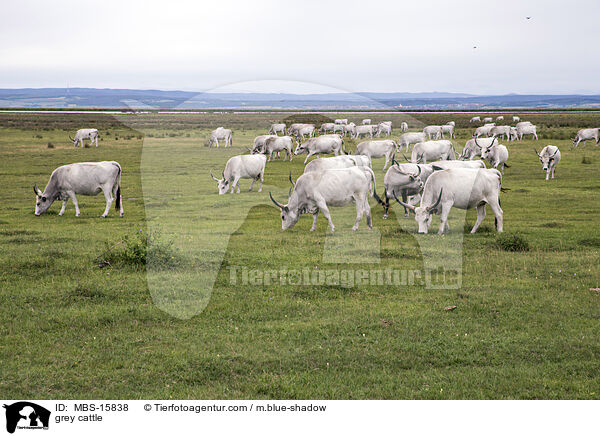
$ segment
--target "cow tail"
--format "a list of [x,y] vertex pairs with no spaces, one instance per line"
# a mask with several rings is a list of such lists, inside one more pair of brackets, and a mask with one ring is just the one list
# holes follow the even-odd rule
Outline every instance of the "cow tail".
[[341,143],[341,146],[342,150],[343,154],[349,155],[348,154],[348,153],[345,148],[345,142],[343,138],[341,140],[342,145]]
[[121,191],[120,187],[121,183],[121,174],[122,170],[120,165],[117,162],[116,165],[118,168],[117,181],[116,179],[117,185],[117,189],[116,198],[115,209],[121,209]]
[[376,182],[374,173],[371,169],[367,167],[363,167],[365,170],[369,172],[371,179],[373,189],[373,193],[372,194],[375,199],[379,204],[384,205],[384,203],[378,195],[376,191]]

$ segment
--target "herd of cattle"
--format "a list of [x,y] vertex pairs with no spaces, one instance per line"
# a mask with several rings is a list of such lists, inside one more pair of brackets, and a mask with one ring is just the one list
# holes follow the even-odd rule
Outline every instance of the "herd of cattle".
[[[537,126],[513,116],[516,126],[497,126],[492,118],[472,117],[470,123],[483,122],[483,126],[477,127],[459,155],[450,140],[443,139],[445,134],[454,139],[455,123],[451,121],[441,126],[427,126],[420,132],[408,132],[407,122],[401,122],[399,140],[373,138],[392,134],[392,121],[372,124],[370,119],[364,119],[359,126],[339,118],[333,123],[323,123],[318,130],[311,124],[272,124],[267,134],[256,137],[249,154],[236,155],[228,160],[220,178],[210,175],[217,184],[219,194],[240,192],[239,179],[252,179],[250,190],[260,178],[258,193],[262,191],[266,163],[284,152],[283,160],[306,153],[304,173],[295,181],[289,176],[291,186],[286,204],[279,202],[270,194],[271,201],[281,210],[282,230],[293,227],[302,214],[311,213],[314,219],[311,231],[315,230],[319,213],[323,213],[333,233],[334,227],[328,208],[355,203],[357,215],[353,230],[357,229],[362,218],[366,214],[368,227],[372,228],[371,212],[368,200],[371,195],[384,207],[384,218],[388,217],[391,198],[404,207],[405,215],[412,211],[418,224],[418,233],[427,233],[434,213],[440,215],[440,234],[448,232],[448,216],[452,207],[463,209],[477,208],[477,221],[471,232],[476,232],[486,214],[486,205],[490,206],[495,216],[498,233],[503,230],[503,214],[500,204],[501,181],[509,156],[507,147],[499,143],[499,139],[520,140],[526,135],[531,135],[537,140]],[[101,217],[106,217],[114,200],[123,217],[123,206],[120,189],[121,165],[113,161],[76,163],[62,166],[54,170],[43,193],[35,184],[36,204],[35,215],[42,215],[56,199],[63,202],[59,216],[63,214],[70,197],[76,207],[76,216],[80,215],[76,194],[95,195],[103,191],[107,206]],[[548,145],[537,154],[548,179],[554,177],[555,168],[562,158],[558,146]],[[371,159],[385,157],[384,198],[378,197]],[[220,127],[211,132],[208,145],[219,147],[220,139],[226,148],[232,146],[233,130]],[[72,139],[74,146],[84,146],[85,138],[98,144],[98,130],[81,128]],[[578,130],[572,146],[592,139],[600,144],[600,128]],[[365,137],[371,138],[358,144],[354,156],[345,150],[344,139],[347,135],[353,139]],[[407,162],[399,163],[395,158],[396,153],[408,150],[413,145],[410,159],[403,155]],[[310,157],[328,153],[335,156],[308,161]],[[499,115],[495,121],[503,121],[504,117]],[[485,159],[492,168],[486,168]]]

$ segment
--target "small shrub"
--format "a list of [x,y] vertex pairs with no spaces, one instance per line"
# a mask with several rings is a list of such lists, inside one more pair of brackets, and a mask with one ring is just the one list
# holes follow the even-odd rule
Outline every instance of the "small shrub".
[[42,135],[37,134],[36,133],[35,138],[40,139],[44,138],[43,137]]
[[55,148],[54,144],[52,142],[48,142],[47,144],[47,148],[51,149]]
[[592,162],[590,158],[586,156],[583,156],[581,163],[584,164],[591,164]]
[[530,247],[528,241],[521,235],[517,233],[502,233],[497,236],[495,240],[494,244],[497,248],[505,251],[516,252],[524,252],[529,251]]
[[587,238],[579,241],[579,245],[583,246],[592,247],[599,247],[600,249],[600,238]]
[[107,250],[95,260],[99,265],[143,267],[149,265],[155,269],[170,269],[180,266],[183,262],[183,258],[176,248],[173,247],[173,241],[163,241],[158,233],[147,234],[141,230],[132,236],[127,235],[115,244],[111,245],[107,243]]

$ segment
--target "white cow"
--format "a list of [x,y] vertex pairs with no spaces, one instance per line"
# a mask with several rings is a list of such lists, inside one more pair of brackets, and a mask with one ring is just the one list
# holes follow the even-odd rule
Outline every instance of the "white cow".
[[448,140],[438,140],[436,141],[429,141],[417,143],[413,148],[411,156],[411,163],[425,163],[440,160],[454,160],[456,157],[452,142]]
[[523,136],[526,135],[531,135],[536,139],[534,140],[538,140],[537,131],[536,125],[530,124],[528,125],[517,126],[517,133],[519,140],[522,140]]
[[362,121],[362,125],[370,125],[371,123],[371,119],[363,119]]
[[470,119],[470,123],[477,122],[481,122],[481,118],[479,116],[475,116]]
[[382,132],[386,134],[386,136],[390,136],[392,131],[391,122],[388,125],[387,122],[383,122],[385,123],[378,123],[376,135],[377,137],[381,136]]
[[[422,190],[427,179],[434,171],[431,165],[425,164],[402,163],[400,164],[394,161],[395,164],[390,167],[384,176],[385,200],[380,202],[384,209],[384,214],[383,219],[387,219],[389,212],[390,204],[390,200],[400,195],[404,202],[409,201],[412,205],[417,204],[419,198],[413,197],[409,199],[412,196],[417,196]],[[405,206],[405,216],[408,216],[408,210]],[[412,201],[416,198],[416,203]]]
[[311,139],[314,135],[315,131],[315,126],[311,124],[307,124],[297,129],[296,134],[296,138],[300,139],[304,139],[306,135],[307,136]]
[[483,123],[491,123],[493,122],[493,118],[491,117],[486,117],[482,119]]
[[504,120],[504,116],[500,116],[502,115],[496,117],[496,119],[497,123],[498,121],[502,121]]
[[496,137],[494,136],[499,136],[504,138],[510,141],[511,137],[511,126],[505,125],[503,126],[494,126],[489,132],[489,136]]
[[546,173],[546,179],[544,180],[548,180],[551,172],[551,178],[554,179],[554,174],[556,165],[560,162],[561,158],[561,154],[558,147],[552,145],[548,145],[542,149],[541,153],[537,153],[537,151],[534,147],[534,150],[538,156],[542,164],[542,168]]
[[359,138],[363,136],[366,136],[373,137],[373,130],[372,125],[361,125],[355,127],[354,132],[353,138]]
[[258,192],[262,192],[262,188],[264,177],[264,173],[266,162],[266,156],[262,154],[254,155],[242,155],[234,156],[227,161],[225,169],[222,173],[222,178],[218,179],[210,173],[211,178],[217,182],[218,191],[220,195],[226,194],[231,185],[231,194],[233,194],[236,187],[238,195],[240,192],[239,179],[253,179],[249,189],[251,191],[255,182],[260,178],[260,186]]
[[492,168],[495,168],[500,170],[503,175],[504,173],[504,167],[511,168],[506,163],[509,157],[509,153],[507,147],[503,145],[496,142],[497,143],[492,143],[492,145],[488,147],[482,148],[482,158],[487,160],[490,164]]
[[209,140],[208,144],[209,148],[212,144],[216,144],[217,149],[219,146],[219,140],[225,140],[225,147],[232,147],[232,130],[221,127],[219,127],[212,131]]
[[333,135],[325,135],[309,139],[303,143],[298,145],[294,153],[296,156],[305,152],[308,154],[304,162],[305,165],[310,156],[317,155],[324,153],[332,153],[335,155],[346,154],[344,148],[344,142],[341,136],[332,134]]
[[270,197],[273,202],[281,211],[282,229],[285,230],[293,227],[297,222],[301,214],[310,212],[313,216],[312,232],[316,229],[318,215],[321,211],[328,221],[331,232],[334,232],[335,228],[330,215],[329,206],[344,206],[354,201],[356,205],[357,215],[355,224],[352,228],[353,231],[357,230],[363,214],[366,214],[368,227],[372,229],[372,220],[370,207],[368,202],[370,187],[373,186],[373,195],[377,201],[381,201],[377,195],[375,187],[376,183],[373,171],[368,167],[356,167],[336,169],[305,173],[299,177],[295,183],[293,192],[289,196],[287,205],[282,204],[276,201],[270,193]]
[[393,140],[371,140],[362,142],[357,145],[355,155],[361,155],[368,156],[370,160],[373,158],[385,157],[385,163],[383,169],[384,171],[393,160],[397,145]]
[[467,209],[477,208],[477,220],[470,233],[475,233],[485,217],[485,206],[489,204],[495,216],[498,232],[503,232],[503,212],[500,206],[501,174],[497,169],[484,169],[454,168],[446,170],[434,172],[428,179],[424,187],[420,205],[416,207],[396,199],[399,203],[415,213],[419,233],[427,233],[432,221],[432,216],[435,212],[440,214],[440,226],[438,234],[449,232],[448,216],[452,207],[466,210]]
[[529,121],[521,121],[523,122],[518,122],[515,126],[517,129],[522,126],[531,125],[533,124]]
[[319,133],[321,134],[331,132],[333,133],[334,127],[335,129],[335,124],[333,123],[322,123],[319,129]]
[[451,138],[455,138],[454,129],[455,131],[455,126],[452,124],[448,124],[440,126],[441,128],[442,138],[444,133],[445,133],[449,134]]
[[345,125],[348,124],[348,120],[346,119],[335,119],[335,124],[341,124]]
[[409,132],[402,135],[401,134],[398,144],[400,150],[404,145],[407,152],[411,144],[415,144],[420,142],[424,142],[428,139],[426,134],[422,132]]
[[518,122],[520,121],[520,117],[518,116],[513,116],[512,119],[513,122]]
[[450,125],[455,126],[456,122],[455,124],[455,121],[450,121],[446,123],[446,125]]
[[277,124],[272,124],[268,132],[270,134],[275,135],[279,133],[280,131],[284,136],[285,134],[286,128],[286,124],[282,123],[275,123]]
[[356,133],[356,127],[355,123],[351,122],[350,121],[345,127],[344,133],[351,137],[353,137]]
[[347,168],[357,166],[371,166],[371,162],[368,156],[356,155],[342,155],[330,157],[322,158],[313,160],[306,165],[304,169],[304,173],[316,171],[323,171],[327,169],[332,169]]
[[264,146],[267,139],[272,138],[277,138],[277,135],[274,135],[271,134],[267,135],[260,135],[256,137],[255,138],[253,144],[253,148],[250,150],[252,154],[261,153],[265,152],[264,151]]
[[600,128],[588,128],[586,129],[582,129],[577,132],[576,136],[573,141],[573,147],[577,147],[582,140],[585,146],[587,140],[595,140],[597,145],[600,141]]
[[62,207],[58,215],[63,216],[69,197],[73,201],[76,211],[76,216],[80,217],[80,212],[76,194],[94,196],[103,191],[106,201],[106,207],[102,217],[107,216],[113,201],[117,199],[115,207],[119,208],[121,218],[124,213],[120,187],[122,170],[120,164],[114,161],[105,161],[101,162],[91,162],[75,163],[59,167],[52,172],[50,179],[43,192],[34,184],[34,190],[36,197],[35,215],[38,216],[46,212],[55,200],[62,200]]
[[408,124],[406,122],[402,122],[400,126],[401,131],[403,132],[407,132],[408,128]]
[[482,151],[482,147],[487,147],[491,145],[495,140],[495,138],[474,138],[467,141],[459,158],[459,159],[464,160],[468,159],[471,160],[478,156],[481,156]]
[[516,127],[511,127],[510,130],[510,141],[515,141],[518,139],[518,135]]
[[346,131],[346,127],[348,127],[344,124],[335,124],[333,129],[333,133],[337,134],[344,135]]
[[76,133],[74,138],[68,137],[73,143],[74,147],[77,147],[78,143],[83,149],[84,145],[84,139],[90,139],[90,146],[95,142],[96,147],[98,147],[98,138],[99,134],[97,129],[94,128],[90,129],[79,129]]
[[423,133],[425,133],[428,137],[428,139],[432,139],[432,135],[434,139],[438,139],[442,137],[442,130],[441,126],[433,125],[429,126],[427,126],[423,129]]
[[452,168],[470,168],[474,169],[481,168],[486,168],[484,161],[480,160],[471,160],[467,161],[457,160],[442,160],[440,161],[431,162],[430,164],[434,170],[444,170]]
[[495,126],[493,125],[485,125],[477,128],[473,134],[473,137],[488,136],[489,136],[491,131]]
[[262,149],[262,153],[268,156],[268,160],[271,161],[273,160],[273,153],[277,153],[278,156],[280,151],[286,151],[286,156],[283,157],[284,162],[287,155],[288,156],[291,163],[292,159],[293,138],[289,136],[276,136],[268,138],[264,141],[264,145]]

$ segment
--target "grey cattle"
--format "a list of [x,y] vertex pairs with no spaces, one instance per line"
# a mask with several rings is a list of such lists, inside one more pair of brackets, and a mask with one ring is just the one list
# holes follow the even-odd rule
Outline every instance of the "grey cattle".
[[518,116],[513,116],[512,119],[513,122],[518,122],[520,121],[520,117]]
[[354,132],[353,138],[361,138],[359,137],[366,136],[373,137],[373,129],[372,125],[361,125],[355,127]]
[[408,128],[408,124],[406,122],[402,122],[400,126],[400,130],[403,132],[407,132]]
[[222,178],[218,179],[210,173],[211,178],[217,182],[218,191],[220,195],[226,194],[230,186],[232,195],[237,186],[237,193],[240,193],[239,179],[253,179],[249,190],[251,191],[255,182],[260,178],[260,186],[258,192],[262,192],[262,188],[264,177],[264,173],[266,162],[266,156],[262,154],[254,155],[242,155],[234,156],[227,161],[224,171],[222,173]]
[[475,116],[470,119],[470,123],[477,122],[481,122],[481,118],[479,116]]
[[278,136],[270,134],[268,135],[260,135],[254,138],[253,147],[251,150],[252,154],[261,153],[265,152],[264,151],[264,146],[267,139],[271,138],[275,138]]
[[376,135],[378,138],[383,133],[387,134],[385,135],[390,137],[392,130],[391,122],[382,122],[384,123],[379,123],[377,126],[377,130]]
[[[431,165],[426,164],[398,163],[394,161],[394,165],[389,168],[384,177],[384,200],[380,202],[384,209],[384,214],[383,219],[387,219],[389,213],[390,203],[390,199],[400,196],[404,202],[409,201],[409,197],[418,195],[422,190],[427,179],[434,171]],[[408,210],[405,206],[405,216],[408,216]]]
[[586,129],[582,129],[577,132],[576,136],[573,141],[573,147],[577,147],[582,140],[585,146],[587,140],[595,140],[597,145],[600,141],[600,128],[588,128]]
[[489,132],[489,136],[502,137],[508,140],[512,139],[511,138],[511,126],[505,125],[503,126],[494,126]]
[[216,143],[217,149],[219,146],[219,140],[225,140],[225,147],[231,147],[232,143],[232,130],[221,127],[219,127],[212,131],[209,140],[208,145],[209,147]]
[[345,154],[343,147],[345,143],[340,135],[331,134],[333,135],[325,135],[309,139],[303,143],[299,144],[294,152],[295,156],[306,152],[307,156],[304,162],[306,164],[310,156],[328,153],[332,153],[336,155]]
[[500,170],[503,175],[504,171],[504,167],[511,168],[506,163],[509,157],[508,149],[504,145],[500,144],[497,141],[491,145],[487,147],[482,147],[482,158],[487,160],[490,164],[492,168],[495,168]]
[[446,123],[446,125],[450,125],[455,126],[455,122],[454,121],[450,121]]
[[105,161],[101,162],[91,162],[75,163],[59,167],[52,172],[50,179],[43,192],[34,184],[34,190],[36,197],[35,215],[38,216],[46,212],[55,200],[62,200],[62,207],[58,215],[63,216],[69,197],[73,201],[76,211],[76,216],[80,217],[80,212],[76,194],[94,196],[103,191],[106,201],[106,207],[102,217],[106,217],[114,200],[116,199],[115,207],[119,208],[121,218],[124,213],[120,188],[122,171],[119,163],[114,161]]
[[422,132],[407,132],[400,136],[398,143],[399,150],[403,145],[408,152],[410,144],[414,144],[427,141],[427,135]]
[[329,169],[347,168],[357,166],[370,166],[371,162],[368,156],[358,155],[340,155],[331,157],[321,158],[313,160],[306,165],[304,169],[304,173],[316,171],[323,171]]
[[453,160],[456,158],[452,142],[448,140],[437,140],[435,141],[429,141],[417,143],[413,148],[411,156],[411,163],[425,163],[440,160]]
[[277,124],[272,124],[268,132],[270,134],[275,135],[279,133],[280,132],[285,135],[286,129],[286,124],[282,123],[275,123]]
[[351,122],[350,121],[345,127],[344,133],[351,137],[353,137],[356,133],[356,127],[355,123]]
[[448,218],[451,208],[468,209],[477,208],[477,220],[470,233],[475,233],[485,217],[485,208],[488,203],[495,215],[498,232],[503,232],[503,212],[500,206],[501,174],[497,169],[484,169],[454,168],[435,172],[428,178],[423,189],[420,206],[416,207],[396,199],[399,203],[415,213],[419,233],[427,233],[432,221],[432,215],[437,212],[440,216],[440,226],[438,234],[449,232]]
[[370,125],[371,123],[371,119],[363,119],[362,121],[362,125]]
[[383,169],[384,171],[393,160],[397,145],[393,140],[371,140],[362,142],[357,145],[355,155],[362,155],[367,156],[371,159],[381,157],[385,157],[385,163]]
[[95,146],[98,147],[98,138],[99,134],[97,129],[93,128],[91,129],[79,129],[76,133],[74,138],[69,137],[75,147],[79,144],[83,148],[85,139],[90,139],[90,145],[95,142]]
[[[284,150],[289,158],[290,163],[292,159],[293,137],[288,136],[275,137],[271,137],[266,139],[262,149],[262,153],[268,156],[268,160],[272,161],[273,157],[273,153],[278,153]],[[285,155],[283,159],[284,161],[286,156]]]
[[493,122],[493,118],[491,117],[486,117],[482,119],[483,123],[489,123]]
[[333,133],[338,134],[344,135],[346,130],[346,125],[344,124],[335,124],[333,129]]
[[471,160],[478,156],[481,156],[482,147],[486,147],[490,145],[494,142],[495,138],[474,138],[467,141],[459,158],[462,160],[469,159]]
[[335,124],[333,123],[322,123],[319,129],[319,133],[321,134],[331,132],[333,133],[334,127],[335,129]]
[[442,138],[444,133],[451,135],[450,136],[450,138],[455,138],[454,129],[455,131],[455,126],[452,124],[448,124],[440,126],[441,128]]
[[335,119],[335,124],[341,124],[345,125],[348,124],[348,120],[346,119]]
[[316,229],[318,215],[321,211],[328,221],[331,232],[335,231],[335,227],[330,216],[329,207],[336,206],[344,206],[354,201],[356,205],[357,215],[355,224],[351,230],[357,230],[363,215],[366,214],[368,227],[372,229],[372,218],[368,200],[370,187],[373,187],[373,196],[379,201],[375,187],[375,177],[370,167],[360,166],[338,169],[330,169],[322,171],[306,173],[300,176],[294,184],[294,191],[290,193],[287,204],[279,203],[270,195],[272,201],[281,210],[282,229],[286,230],[293,227],[297,222],[301,214],[310,213],[314,216],[311,231]]
[[557,146],[550,145],[545,146],[539,154],[534,147],[534,150],[538,156],[542,164],[542,168],[546,173],[546,179],[544,180],[548,180],[551,172],[551,178],[554,179],[554,174],[556,165],[560,162],[561,158],[561,154]]
[[483,125],[485,126],[478,127],[473,134],[473,137],[488,136],[489,136],[491,131],[495,126],[493,125]]
[[534,140],[538,140],[537,132],[537,128],[536,126],[532,124],[527,124],[529,125],[525,125],[517,126],[517,133],[519,140],[522,140],[523,136],[526,135],[531,135],[536,139]]
[[433,135],[433,139],[438,139],[442,137],[442,130],[441,126],[433,125],[429,126],[427,126],[423,129],[423,133],[425,133],[429,139],[431,139]]
[[497,123],[498,121],[502,121],[504,120],[504,116],[497,116],[496,119]]

